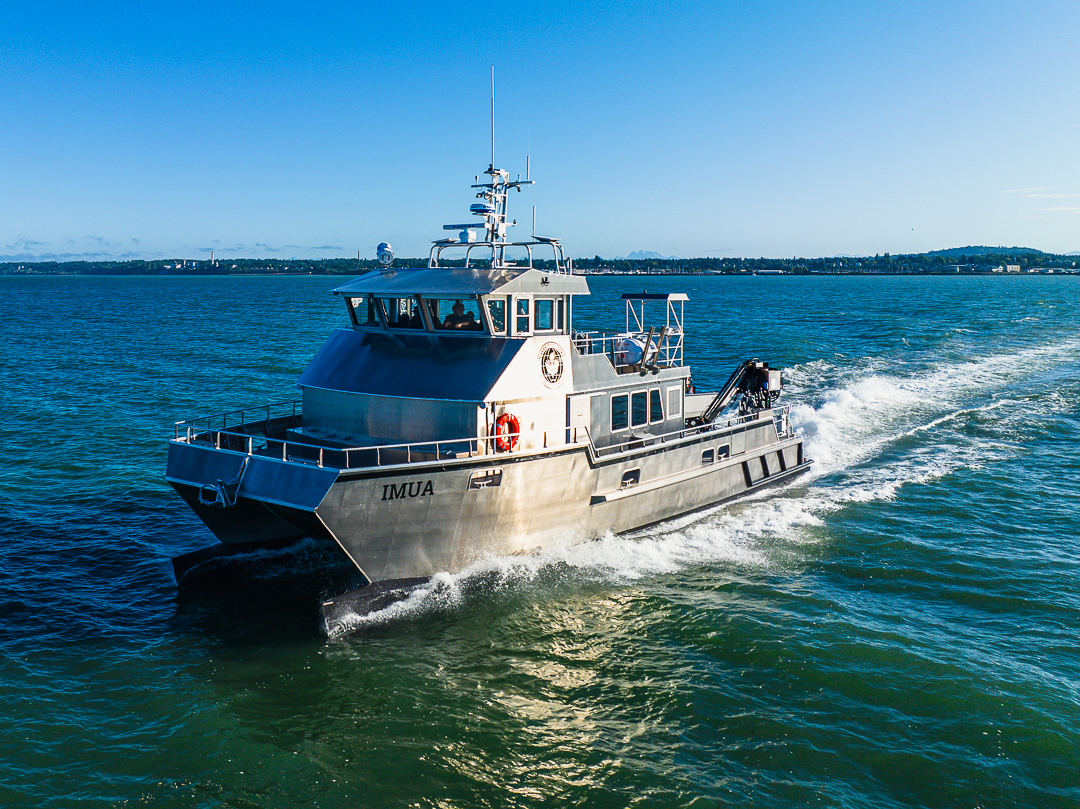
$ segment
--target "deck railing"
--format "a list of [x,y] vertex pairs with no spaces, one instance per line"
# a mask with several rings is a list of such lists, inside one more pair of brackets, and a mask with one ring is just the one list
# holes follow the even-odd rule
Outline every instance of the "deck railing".
[[[510,454],[496,451],[496,436],[337,448],[283,437],[288,429],[298,429],[302,424],[301,402],[280,402],[175,422],[175,441],[292,462],[343,469],[401,466],[486,456],[496,459]],[[742,425],[759,419],[759,414],[749,414],[702,425],[659,434],[642,431],[614,444],[599,447],[594,444],[586,426],[544,432],[541,451],[556,446],[587,446],[594,458],[606,457],[646,446],[668,443],[699,434]],[[781,440],[794,434],[789,421],[789,406],[773,410],[774,422]],[[246,414],[258,414],[264,417],[251,421],[242,421]],[[563,439],[557,444],[549,444],[549,437],[554,433]],[[520,438],[522,433],[503,433],[502,439]]]
[[271,422],[286,423],[282,429],[294,429],[301,425],[301,400],[289,400],[254,406],[175,422],[175,438],[179,440],[183,432],[190,442],[193,434],[216,431],[233,432],[243,435],[251,435],[251,428],[264,427],[266,434],[272,434],[273,430],[269,429]]
[[605,355],[617,372],[626,372],[645,367],[680,367],[683,363],[681,344],[666,335],[657,347],[660,336],[659,332],[653,334],[647,354],[636,363],[627,362],[619,350],[621,342],[629,338],[636,338],[642,342],[649,338],[649,332],[633,333],[613,333],[593,331],[574,332],[572,340],[579,353],[583,355]]

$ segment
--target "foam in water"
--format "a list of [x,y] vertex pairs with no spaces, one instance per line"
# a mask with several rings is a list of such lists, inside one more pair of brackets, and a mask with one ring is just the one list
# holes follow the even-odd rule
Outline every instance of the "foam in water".
[[[1080,340],[932,368],[908,377],[881,372],[847,380],[834,388],[820,384],[837,373],[837,368],[821,361],[791,369],[797,389],[820,400],[816,407],[803,402],[792,406],[792,422],[805,436],[807,456],[816,461],[812,473],[774,492],[758,493],[733,506],[716,507],[643,531],[586,542],[567,541],[530,556],[486,559],[456,574],[440,573],[402,601],[370,614],[353,616],[338,631],[415,618],[460,604],[480,579],[501,587],[525,588],[537,582],[549,587],[555,578],[574,579],[616,586],[701,565],[720,565],[742,569],[767,568],[771,563],[767,549],[781,542],[790,545],[813,540],[808,528],[825,526],[825,516],[849,504],[895,499],[903,486],[923,484],[965,467],[977,467],[1007,451],[1000,442],[964,440],[952,433],[938,434],[975,414],[1006,410],[1018,401],[1008,398],[972,403],[973,395],[984,398],[1003,393],[1006,382],[1046,366],[1066,361],[1077,351]],[[887,448],[901,440],[920,442],[895,459],[880,462]]]
[[[932,368],[908,377],[886,374],[874,374],[848,381],[843,387],[825,390],[821,395],[823,401],[815,407],[802,403],[792,406],[792,422],[805,435],[807,456],[815,460],[814,475],[819,476],[843,469],[875,455],[882,445],[903,434],[938,426],[946,420],[980,409],[988,405],[963,406],[969,398],[999,392],[1009,382],[1070,359],[1080,348],[1080,340],[1069,341]],[[811,363],[792,370],[791,374],[802,389],[813,390],[815,380],[828,375],[832,369],[821,364]],[[930,422],[922,423],[918,420],[931,414]]]

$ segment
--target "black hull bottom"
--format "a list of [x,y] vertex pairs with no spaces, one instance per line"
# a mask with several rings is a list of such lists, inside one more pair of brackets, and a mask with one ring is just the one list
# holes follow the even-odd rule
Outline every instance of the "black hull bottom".
[[286,549],[303,541],[304,536],[290,538],[246,543],[239,545],[220,543],[174,557],[171,559],[175,581],[179,587],[214,585],[233,580],[246,578],[249,574],[252,556],[261,551],[277,551]]

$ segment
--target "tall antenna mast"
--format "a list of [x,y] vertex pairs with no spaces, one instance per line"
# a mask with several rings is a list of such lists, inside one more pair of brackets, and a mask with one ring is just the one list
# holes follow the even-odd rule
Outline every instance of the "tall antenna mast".
[[491,68],[491,138],[492,142],[491,147],[492,154],[491,163],[493,169],[495,165],[495,90],[494,65]]

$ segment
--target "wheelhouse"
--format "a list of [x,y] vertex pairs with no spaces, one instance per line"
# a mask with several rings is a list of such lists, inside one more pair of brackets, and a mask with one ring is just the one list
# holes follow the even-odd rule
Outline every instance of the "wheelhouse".
[[359,331],[403,333],[433,333],[461,336],[520,338],[571,334],[573,296],[590,293],[583,277],[526,268],[505,268],[498,271],[461,268],[441,268],[371,273],[334,290],[345,301],[352,328]]

